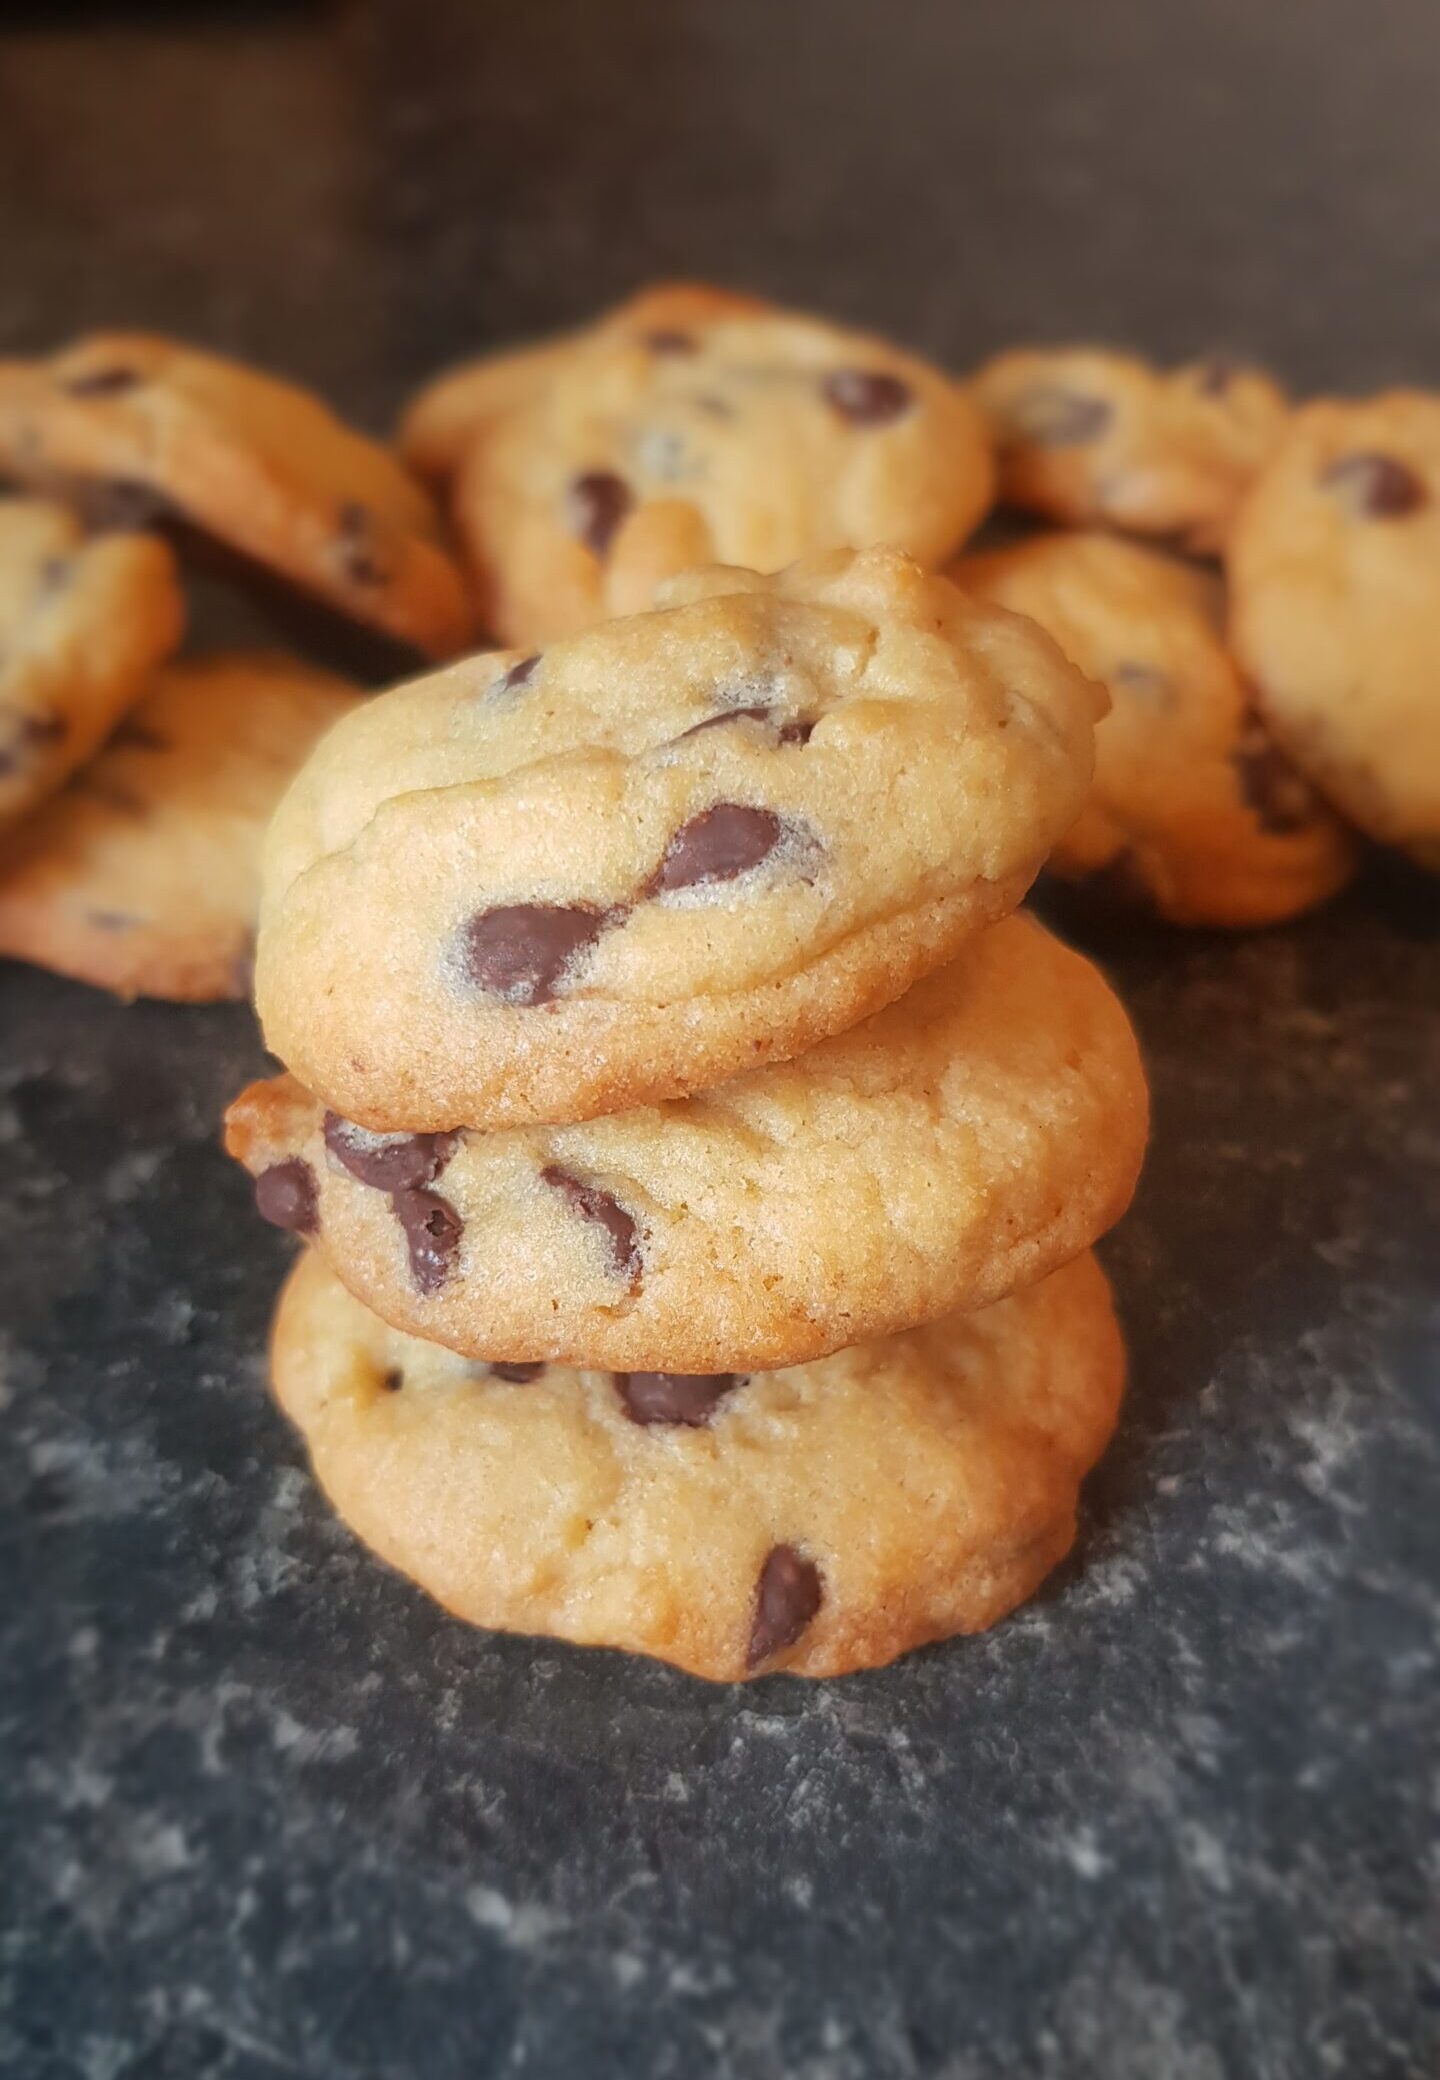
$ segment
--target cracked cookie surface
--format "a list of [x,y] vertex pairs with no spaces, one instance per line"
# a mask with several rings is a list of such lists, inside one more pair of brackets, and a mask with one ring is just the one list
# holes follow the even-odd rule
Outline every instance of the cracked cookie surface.
[[786,1064],[772,1064],[693,1097],[567,1125],[405,1135],[373,1133],[331,1113],[289,1075],[253,1085],[229,1108],[226,1145],[256,1178],[260,1212],[313,1242],[350,1288],[394,1325],[484,1358],[702,1370],[790,1365],[958,1308],[982,1305],[1076,1255],[1114,1222],[1128,1204],[1144,1146],[1147,1096],[1136,1046],[1123,1010],[1096,969],[1019,914],[978,935],[955,960],[874,1017]]
[[1037,620],[1078,667],[1108,688],[1112,708],[1097,730],[1095,775],[1087,806],[1050,855],[1049,869],[1073,881],[1101,877],[1105,890],[1184,924],[1258,926],[1297,914],[1331,896],[1353,873],[1356,848],[1348,831],[1264,729],[1223,640],[1223,587],[1213,575],[1175,558],[1101,533],[1042,535],[1009,548],[961,560],[950,573],[968,591]]
[[466,1621],[651,1655],[717,1681],[780,1672],[821,1677],[884,1664],[921,1643],[988,1627],[1031,1592],[1072,1543],[1077,1488],[1112,1432],[1123,1383],[1123,1352],[1104,1277],[1088,1254],[998,1305],[780,1372],[699,1376],[479,1364],[384,1326],[308,1251],[291,1273],[273,1325],[272,1373],[277,1399],[303,1433],[320,1486],[360,1539]]
[[771,580],[722,569],[677,580],[672,609],[614,623],[538,652],[479,657],[377,698],[328,737],[288,795],[268,839],[256,992],[269,1047],[335,1109],[371,1127],[421,1130],[575,1118],[697,1090],[751,1065],[792,1055],[890,1001],[1016,901],[1086,795],[1101,694],[1030,624],[978,604],[892,550],[817,558]]

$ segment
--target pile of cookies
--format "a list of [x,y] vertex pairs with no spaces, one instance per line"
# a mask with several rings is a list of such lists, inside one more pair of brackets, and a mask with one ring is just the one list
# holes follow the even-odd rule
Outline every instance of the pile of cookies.
[[281,1302],[274,1334],[274,1380],[339,1511],[367,1542],[472,1621],[652,1654],[711,1678],[840,1673],[991,1622],[1029,1592],[1071,1544],[1077,1487],[1113,1427],[1124,1360],[1104,1281],[1088,1250],[1129,1201],[1145,1137],[1145,1084],[1125,1014],[1097,971],[1013,908],[1086,797],[1102,696],[1033,625],[974,601],[898,549],[831,550],[770,577],[714,566],[671,581],[660,609],[463,663],[379,697],[334,728],[291,789],[267,837],[256,981],[266,1040],[289,1072],[249,1088],[229,1111],[228,1146],[253,1174],[259,1211],[310,1245]]

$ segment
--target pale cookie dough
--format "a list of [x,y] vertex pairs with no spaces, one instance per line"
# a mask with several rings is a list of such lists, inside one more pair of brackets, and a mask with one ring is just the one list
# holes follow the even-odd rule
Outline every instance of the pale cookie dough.
[[1228,546],[1232,644],[1256,687],[1267,721],[1316,784],[1363,830],[1440,872],[1440,396],[1395,390],[1363,402],[1318,401],[1295,415],[1288,438],[1240,511]]
[[43,490],[53,488],[179,518],[351,617],[430,655],[444,658],[462,648],[474,624],[464,582],[442,541],[438,517],[427,495],[383,446],[346,427],[312,394],[245,366],[153,336],[97,333],[44,360],[0,362],[0,472]]
[[983,515],[994,492],[990,444],[976,408],[944,374],[883,341],[770,307],[699,309],[692,290],[688,315],[659,320],[651,298],[609,319],[546,362],[539,386],[498,412],[468,444],[454,491],[455,518],[479,588],[483,620],[501,641],[528,648],[650,604],[661,579],[694,564],[717,561],[770,571],[827,548],[891,543],[933,567],[953,553]]
[[362,1541],[467,1622],[655,1656],[710,1680],[735,1681],[776,1671],[819,1678],[884,1664],[923,1643],[987,1628],[1030,1594],[1073,1543],[1078,1485],[1111,1436],[1121,1395],[1125,1357],[1104,1277],[1089,1254],[997,1305],[786,1371],[705,1377],[482,1365],[385,1327],[308,1251],[290,1276],[273,1325],[272,1368],[276,1397],[304,1435],[318,1480],[341,1516]]
[[694,1091],[751,1065],[792,1055],[886,1003],[1015,903],[1086,797],[1101,695],[1033,625],[974,602],[895,551],[819,557],[771,580],[729,570],[698,573],[677,586],[672,609],[618,622],[535,654],[480,657],[377,699],[328,738],[285,802],[268,840],[256,991],[269,1048],[329,1104],[370,1127],[422,1130],[576,1118]]
[[1220,546],[1236,504],[1278,443],[1286,422],[1286,399],[1268,375],[1216,359],[1162,372],[1133,355],[1081,346],[1006,351],[980,369],[970,388],[996,440],[1002,501],[1067,523],[1099,524],[1146,535],[1169,537],[1195,552],[1213,552]]
[[0,829],[50,794],[96,750],[182,638],[184,610],[171,552],[161,540],[141,535],[87,539],[79,519],[62,505],[42,499],[0,498]]
[[1146,1128],[1145,1080],[1125,1013],[1097,971],[1020,914],[979,935],[958,958],[880,1014],[790,1063],[757,1070],[696,1097],[571,1125],[425,1135],[373,1135],[334,1116],[289,1076],[254,1085],[229,1108],[227,1147],[256,1176],[257,1207],[269,1220],[311,1239],[354,1292],[394,1325],[487,1359],[709,1370],[790,1365],[960,1308],[984,1305],[1087,1248],[1126,1208],[1141,1160]]
[[157,673],[150,691],[96,759],[13,832],[0,851],[0,955],[14,956],[120,994],[200,1001],[248,996],[258,900],[260,843],[274,804],[320,732],[347,710],[355,696],[342,681],[283,656],[227,654],[177,663]]
[[1008,549],[960,560],[951,575],[976,596],[1029,615],[1050,632],[1074,664],[1107,687],[1113,705],[1097,732],[1096,775],[1087,807],[1051,853],[1049,868],[1069,880],[1101,877],[1106,891],[1133,898],[1175,923],[1254,927],[1292,916],[1330,897],[1353,873],[1356,849],[1348,831],[1266,734],[1224,644],[1222,587],[1217,579],[1192,565],[1107,535],[1078,532],[1039,536]]

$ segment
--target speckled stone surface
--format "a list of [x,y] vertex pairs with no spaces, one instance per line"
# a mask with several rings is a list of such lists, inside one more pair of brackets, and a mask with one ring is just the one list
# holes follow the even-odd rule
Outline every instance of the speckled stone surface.
[[[8,2080],[871,2080],[1418,2080],[1440,2064],[1434,1770],[1440,1674],[1440,945],[1435,884],[1378,871],[1324,917],[1246,942],[1084,927],[1133,1005],[1154,1074],[1157,1135],[1139,1206],[1107,1251],[1133,1341],[1134,1385],[1118,1444],[1091,1485],[1079,1552],[1033,1607],[992,1635],[833,1686],[712,1690],[654,1666],[465,1632],[360,1553],[320,1503],[262,1384],[261,1338],[286,1253],[215,1148],[218,1110],[263,1058],[246,1013],[115,1005],[40,975],[0,969],[0,2073]],[[1345,0],[1089,0],[607,4],[395,0],[345,9],[86,10],[7,17],[0,52],[0,349],[30,347],[91,322],[153,322],[293,369],[380,425],[415,378],[470,344],[569,318],[654,271],[711,273],[832,308],[965,362],[1010,337],[1096,331],[1166,351],[1250,347],[1302,385],[1440,377],[1440,19],[1431,0],[1372,0],[1360,24]]]

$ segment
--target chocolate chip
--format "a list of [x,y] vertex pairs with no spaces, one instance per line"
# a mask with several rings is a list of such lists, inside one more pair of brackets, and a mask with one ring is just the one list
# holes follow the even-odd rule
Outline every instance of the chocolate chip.
[[1011,443],[1032,443],[1043,446],[1077,445],[1093,438],[1107,426],[1113,415],[1113,407],[1107,400],[1071,391],[1055,385],[1038,385],[1014,399],[1006,410],[1004,434]]
[[740,1384],[746,1376],[729,1373],[711,1375],[657,1372],[614,1373],[614,1383],[627,1415],[639,1426],[662,1425],[705,1426],[722,1400]]
[[118,932],[131,929],[141,921],[135,914],[121,911],[101,910],[91,910],[86,912],[86,920],[94,929],[110,932]]
[[454,1207],[440,1195],[426,1189],[399,1189],[391,1194],[391,1204],[406,1234],[412,1276],[419,1291],[427,1295],[439,1289],[453,1273],[464,1225]]
[[854,424],[868,426],[890,423],[905,414],[912,407],[913,395],[908,384],[891,373],[840,368],[822,377],[821,390],[827,403],[842,417]]
[[296,1156],[264,1169],[255,1179],[254,1196],[257,1210],[266,1221],[280,1228],[302,1234],[313,1234],[318,1224],[318,1198],[315,1176],[308,1163]]
[[397,1367],[393,1367],[386,1370],[382,1376],[380,1382],[382,1389],[388,1393],[398,1392],[403,1385],[404,1379],[403,1371]]
[[153,485],[140,480],[118,479],[107,480],[90,479],[67,487],[67,497],[78,506],[87,528],[95,534],[129,533],[149,530],[159,523],[179,518],[178,508],[173,501]]
[[682,331],[671,329],[657,329],[643,335],[644,343],[652,352],[661,355],[689,355],[698,351],[698,345],[693,336]]
[[1320,810],[1319,799],[1310,784],[1268,734],[1260,722],[1252,717],[1247,723],[1232,758],[1242,798],[1266,833],[1279,836],[1290,835],[1313,824]]
[[799,719],[782,724],[778,731],[778,739],[781,745],[805,745],[810,739],[816,725],[814,721]]
[[544,1363],[495,1363],[488,1367],[491,1376],[507,1383],[527,1384],[532,1382],[546,1371]]
[[136,370],[119,365],[110,365],[84,371],[64,379],[62,386],[68,395],[79,397],[109,397],[123,394],[140,386],[143,379]]
[[463,957],[465,975],[476,987],[516,1005],[533,1006],[549,1002],[581,956],[595,943],[611,914],[588,908],[538,904],[500,906],[473,916],[463,930]]
[[366,1185],[385,1192],[413,1190],[433,1183],[455,1152],[460,1136],[455,1132],[411,1134],[370,1132],[327,1110],[323,1124],[324,1141],[333,1156],[352,1175]]
[[51,597],[67,587],[74,575],[74,563],[72,558],[61,555],[52,555],[43,561],[37,575],[37,586],[41,597]]
[[1109,676],[1113,687],[1122,688],[1146,703],[1158,707],[1170,707],[1175,701],[1175,688],[1170,676],[1157,667],[1142,662],[1126,660],[1116,665]]
[[363,586],[374,586],[385,582],[388,573],[375,541],[373,519],[368,510],[358,501],[350,500],[341,505],[337,519],[340,564],[344,574],[350,581]]
[[1381,452],[1360,452],[1339,458],[1327,467],[1320,478],[1323,488],[1337,492],[1353,513],[1366,518],[1396,518],[1409,516],[1429,502],[1427,488],[1423,480],[1406,465]]
[[132,717],[123,722],[111,740],[112,744],[157,752],[169,749],[169,741],[147,725]]
[[684,731],[674,741],[678,742],[737,720],[751,720],[774,726],[778,743],[782,745],[803,744],[808,742],[815,726],[814,722],[805,720],[780,721],[774,709],[764,703],[727,709],[708,717]]
[[689,820],[671,836],[660,864],[647,887],[647,893],[655,894],[731,879],[754,868],[773,852],[784,832],[780,817],[770,810],[736,803],[720,803]]
[[637,1238],[635,1221],[609,1192],[585,1181],[559,1166],[551,1165],[540,1172],[542,1182],[561,1193],[575,1212],[604,1229],[613,1269],[631,1280],[632,1289],[638,1288],[643,1262]]
[[592,471],[572,478],[566,494],[567,523],[574,534],[602,561],[605,557],[616,532],[633,505],[632,493],[622,478],[610,471]]
[[514,664],[492,687],[491,691],[497,695],[512,692],[524,685],[530,680],[541,661],[541,653],[533,653]]
[[1214,397],[1222,396],[1242,372],[1240,365],[1224,356],[1212,356],[1193,366],[1192,375],[1195,386],[1202,394]]
[[746,1667],[752,1670],[798,1640],[819,1609],[824,1595],[818,1569],[789,1545],[777,1545],[769,1553],[759,1575],[751,1633],[746,1658]]
[[63,740],[67,726],[63,716],[24,714],[15,718],[6,744],[0,747],[0,775],[12,772],[27,764],[30,756],[38,747]]
[[148,805],[138,794],[114,781],[98,777],[93,771],[82,771],[71,783],[73,789],[92,798],[118,814],[140,821],[147,820],[150,813]]

